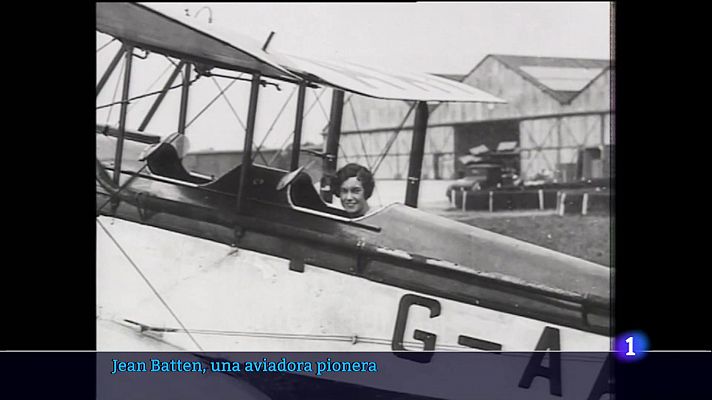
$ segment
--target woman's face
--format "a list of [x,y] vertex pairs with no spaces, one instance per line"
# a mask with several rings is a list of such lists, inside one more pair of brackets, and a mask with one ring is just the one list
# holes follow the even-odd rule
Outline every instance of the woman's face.
[[363,216],[368,210],[368,206],[365,195],[365,191],[361,182],[355,177],[350,177],[341,184],[340,193],[340,199],[343,207],[349,214],[353,214],[355,216]]

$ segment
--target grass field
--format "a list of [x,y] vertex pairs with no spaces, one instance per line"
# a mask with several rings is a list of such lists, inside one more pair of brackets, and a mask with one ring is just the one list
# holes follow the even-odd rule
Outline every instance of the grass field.
[[[452,208],[445,195],[446,190],[451,181],[422,180],[419,195],[419,208],[432,213],[532,243],[547,248],[594,262],[602,265],[611,266],[611,225],[615,221],[607,215],[571,215],[559,216],[550,211],[539,211],[487,212],[469,211],[463,212]],[[403,202],[406,181],[380,181],[376,185],[377,190],[369,201],[375,207],[395,202]]]
[[571,216],[545,215],[520,215],[508,214],[500,216],[487,213],[469,213],[473,216],[458,216],[456,220],[475,226],[532,243],[564,253],[588,260],[602,265],[611,266],[611,249],[612,237],[610,229],[614,219],[606,215]]

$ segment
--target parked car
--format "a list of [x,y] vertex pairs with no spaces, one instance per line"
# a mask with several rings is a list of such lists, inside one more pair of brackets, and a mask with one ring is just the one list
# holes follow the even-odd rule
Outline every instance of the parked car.
[[487,190],[505,185],[511,185],[517,178],[516,174],[499,164],[493,163],[471,163],[466,166],[465,176],[457,180],[447,187],[446,196],[451,200],[452,192]]

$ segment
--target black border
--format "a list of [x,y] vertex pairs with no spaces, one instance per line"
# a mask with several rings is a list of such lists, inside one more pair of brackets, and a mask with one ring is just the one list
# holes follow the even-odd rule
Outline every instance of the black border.
[[699,350],[712,348],[707,330],[703,329],[708,319],[709,292],[705,257],[697,258],[692,254],[707,247],[703,242],[704,226],[701,235],[685,224],[700,225],[705,211],[702,190],[705,185],[704,172],[710,168],[701,166],[691,147],[697,147],[704,114],[693,111],[695,107],[693,93],[698,88],[683,81],[684,76],[696,79],[690,75],[703,60],[684,59],[679,47],[693,37],[675,37],[678,30],[671,21],[689,21],[689,17],[681,7],[648,7],[633,9],[618,3],[616,7],[615,33],[616,37],[616,155],[615,310],[616,333],[642,329],[649,338],[651,348],[657,350]]
[[3,193],[6,221],[11,221],[4,234],[2,291],[6,298],[2,303],[2,319],[0,334],[0,372],[6,393],[16,393],[31,398],[50,398],[70,392],[72,398],[95,398],[95,356],[93,352],[71,353],[14,352],[21,350],[95,350],[95,219],[91,210],[95,207],[94,180],[92,172],[94,104],[91,94],[95,89],[95,70],[94,7],[83,3],[53,3],[9,4],[6,10],[3,87],[5,139],[3,143],[5,182]]
[[5,214],[13,219],[12,228],[6,231],[4,248],[13,254],[5,254],[4,270],[18,274],[3,285],[15,291],[4,304],[10,313],[5,313],[0,350],[95,350],[95,218],[92,212],[95,206],[93,167],[94,133],[95,50],[93,7],[78,3],[74,4],[42,4],[23,10],[10,11],[19,23],[24,19],[32,38],[23,37],[24,33],[16,26],[12,28],[16,32],[6,40],[12,47],[3,52],[12,56],[4,76],[4,83],[15,86],[5,97],[6,110],[5,120],[13,125],[5,132],[4,155],[13,155],[13,160],[4,163],[8,176],[3,192],[5,199],[9,201]]
[[[13,55],[4,82],[15,86],[5,100],[10,131],[5,133],[5,154],[16,156],[4,164],[9,175],[4,190],[7,212],[13,219],[5,237],[8,250],[4,265],[8,286],[17,291],[4,300],[2,350],[90,350],[95,348],[95,199],[92,169],[95,72],[94,8],[71,3],[47,4],[38,10],[9,11],[18,21],[31,15],[32,40],[25,40],[16,28],[4,53]],[[704,149],[698,140],[705,132],[706,102],[696,102],[693,91],[707,92],[704,68],[708,63],[697,52],[687,53],[679,46],[703,37],[701,33],[679,33],[680,25],[705,27],[690,20],[692,15],[683,8],[670,6],[629,8],[621,2],[616,4],[616,224],[615,247],[616,282],[615,313],[616,332],[641,329],[649,336],[652,349],[685,350],[712,348],[706,327],[709,299],[706,257],[693,254],[707,249],[706,232],[697,233],[684,224],[691,222],[705,229],[706,204],[704,191],[709,156],[693,152]],[[78,358],[62,352],[48,356],[18,354],[8,357],[18,371],[34,371],[31,367],[51,359],[65,364],[53,370],[52,378],[42,380],[48,389],[70,387],[75,398],[85,389],[91,398],[95,391],[86,374],[93,374],[93,353]],[[643,387],[657,395],[675,392],[659,392],[678,378],[701,385],[701,375],[685,374],[684,370],[704,371],[703,362],[691,363],[681,359],[664,370],[645,368],[645,359],[639,364],[616,364],[621,399]],[[687,188],[698,196],[678,192],[675,188]]]
[[[17,54],[17,74],[9,76],[18,86],[20,110],[7,119],[16,123],[13,130],[23,135],[7,135],[18,142],[5,148],[19,157],[12,171],[29,178],[14,179],[7,197],[13,205],[7,210],[22,206],[23,212],[10,212],[21,219],[10,232],[13,241],[28,245],[8,268],[25,274],[15,285],[23,294],[18,298],[35,300],[31,306],[27,301],[6,303],[15,314],[10,324],[34,329],[12,330],[16,336],[5,349],[93,349],[95,345],[95,229],[92,142],[94,117],[92,111],[95,73],[94,7],[48,5],[44,14],[35,17],[35,23],[43,28],[42,50],[24,45]],[[674,78],[688,76],[692,63],[662,53],[675,50],[660,44],[670,43],[671,29],[643,29],[639,23],[647,19],[652,26],[658,19],[639,9],[633,12],[621,3],[616,5],[615,103],[616,135],[615,308],[617,333],[639,328],[648,334],[653,349],[684,350],[711,348],[702,330],[706,292],[705,259],[694,259],[691,250],[706,248],[701,236],[683,225],[692,218],[683,214],[689,210],[704,216],[705,201],[693,202],[681,194],[676,202],[674,186],[690,184],[695,190],[705,183],[686,144],[695,142],[704,113],[693,113],[692,99]],[[673,197],[674,210],[664,217],[662,196]],[[62,38],[47,37],[45,32],[63,32]],[[676,12],[665,7],[665,15]]]

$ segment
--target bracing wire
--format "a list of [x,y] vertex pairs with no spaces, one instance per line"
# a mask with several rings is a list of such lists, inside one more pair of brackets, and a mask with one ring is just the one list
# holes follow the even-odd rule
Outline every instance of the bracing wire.
[[188,127],[209,108],[213,104],[220,98],[222,94],[230,88],[237,80],[234,80],[231,82],[216,96],[200,111],[186,124],[186,128]]
[[398,127],[393,133],[383,153],[374,168],[373,174],[375,175],[376,172],[390,150],[390,149],[395,142],[399,134],[403,128],[408,118],[418,103],[413,103],[413,104],[408,111],[403,119],[401,123]]
[[[165,75],[170,69],[171,65],[167,65],[166,67],[160,75],[145,89],[145,93],[151,90]],[[131,109],[136,103],[133,103],[128,105],[127,111],[130,111]]]
[[103,45],[98,49],[97,48],[96,53],[98,53],[105,48],[118,39],[114,38],[112,38],[112,39]]
[[298,86],[295,86],[285,102],[277,114],[271,125],[265,134],[262,140],[255,150],[255,154],[252,159],[253,163],[259,153],[263,161],[268,162],[264,157],[260,151],[262,147],[273,130],[273,129],[283,113],[289,103],[289,102],[298,88]]
[[113,103],[115,102],[118,91],[118,89],[122,80],[121,76],[123,75],[123,72],[125,64],[122,60],[122,62],[121,66],[114,91],[112,97],[112,102],[108,112],[105,125],[108,125],[110,120],[113,109],[113,105],[118,103]]
[[[147,97],[154,96],[162,93],[164,91],[162,90],[147,93],[130,98],[125,103],[131,103],[129,102]],[[96,107],[96,111],[97,110],[109,107],[113,107],[115,105],[124,103],[123,101],[115,101],[111,100],[114,102],[100,106]],[[181,84],[176,85],[169,88],[166,90],[173,90],[185,86],[182,82]],[[190,81],[188,85],[189,86],[196,82],[201,76],[197,76],[197,77]]]
[[346,163],[349,163],[349,159],[348,156],[341,143],[339,143],[339,149],[341,150],[342,154],[343,157]]
[[[97,217],[101,210],[110,202],[119,195],[119,193],[123,190],[135,179],[139,176],[141,172],[145,170],[148,166],[148,163],[145,163],[140,169],[132,173],[132,174],[126,182],[120,186],[114,194],[100,206],[96,209]],[[172,134],[168,136],[170,139],[164,142],[165,143],[170,145],[174,141],[180,136],[176,136],[170,137],[178,132],[177,131],[172,133]]]
[[369,170],[373,171],[373,166],[370,161],[369,155],[363,138],[363,134],[360,130],[358,123],[357,118],[354,107],[352,102],[349,102],[349,107],[351,111],[354,122],[355,128],[358,133],[360,143],[362,149],[364,153],[364,158]]
[[[246,126],[239,116],[239,115],[233,106],[229,99],[225,93],[227,89],[223,92],[222,88],[215,77],[213,75],[212,80],[217,87],[220,92],[220,96],[225,100],[229,107],[233,115],[237,120],[240,125],[243,129],[246,129]],[[231,82],[235,82],[237,80],[235,80]]]
[[[316,101],[323,114],[327,121],[331,120],[330,119],[329,115],[324,108],[322,104],[319,100],[319,98],[318,97]],[[325,88],[324,90],[326,90]]]
[[[172,59],[167,56],[164,55],[165,58],[177,69],[179,64],[176,64]],[[182,67],[179,71],[181,78],[181,82],[184,78],[184,73]]]
[[126,252],[114,237],[98,218],[97,222],[102,229],[117,248],[129,262],[153,292],[159,300],[170,313],[181,327],[183,330],[190,338],[200,351],[203,351],[203,349],[191,333],[185,326],[180,319],[155,288],[137,265]]
[[[289,142],[296,132],[293,130],[284,141],[280,147],[279,151],[275,153],[266,166],[271,166],[279,156],[283,150],[287,147]],[[304,117],[305,118],[307,117],[314,107],[318,102],[320,97],[327,91],[325,87],[316,97],[315,101],[311,104],[305,112]]]
[[[288,333],[260,331],[244,331],[201,329],[191,329],[192,333],[198,335],[213,336],[246,337],[267,339],[336,342],[345,342],[355,344],[362,343],[388,346],[392,346],[392,339],[366,336],[352,335],[293,333]],[[564,360],[570,362],[576,362],[602,364],[606,358],[599,352],[591,352],[593,355],[588,355],[584,352],[577,353],[568,351]],[[544,352],[542,353],[560,352],[564,351],[540,350],[533,351],[486,351],[490,353],[496,353],[498,357],[505,357],[530,359],[533,353]],[[465,352],[481,351],[463,345],[445,344],[436,344],[434,350]],[[184,333],[183,329],[167,327],[157,328],[143,325],[133,321],[124,320],[131,323],[141,325],[150,330],[159,332]],[[422,342],[409,341],[403,340],[403,345],[415,348],[422,348]]]
[[[257,338],[287,340],[305,340],[318,341],[360,343],[373,344],[388,346],[392,345],[392,339],[353,335],[340,335],[318,334],[270,332],[248,331],[216,330],[208,329],[192,329],[191,332],[196,335],[215,336],[248,337]],[[162,332],[183,333],[183,329],[167,327],[155,328],[157,327],[146,327],[150,330]],[[453,345],[436,345],[436,349],[441,350],[463,350],[467,347]],[[411,341],[404,341],[402,344],[415,347],[423,344],[422,343]],[[132,321],[126,321],[132,323],[139,324]]]

